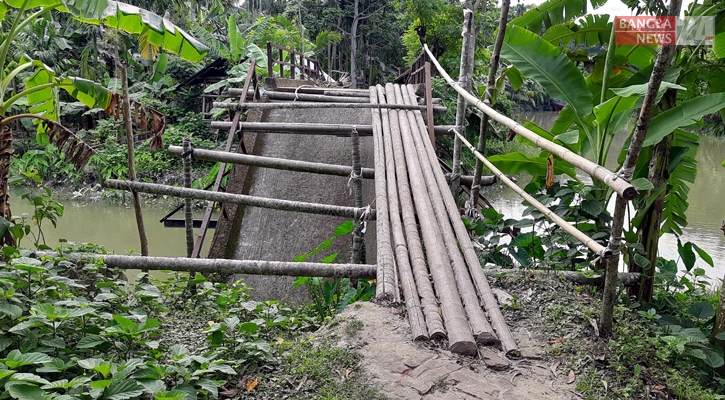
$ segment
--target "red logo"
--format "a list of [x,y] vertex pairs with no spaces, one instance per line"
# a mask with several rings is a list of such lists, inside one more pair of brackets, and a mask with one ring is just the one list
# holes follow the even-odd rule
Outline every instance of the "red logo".
[[675,45],[677,36],[676,27],[676,18],[669,16],[615,16],[615,45]]

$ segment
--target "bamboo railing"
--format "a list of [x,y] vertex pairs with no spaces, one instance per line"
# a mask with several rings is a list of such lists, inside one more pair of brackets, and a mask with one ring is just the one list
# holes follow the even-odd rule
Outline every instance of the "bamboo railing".
[[636,189],[627,181],[619,178],[617,174],[581,156],[562,146],[545,139],[511,119],[496,111],[491,107],[465,90],[456,82],[451,77],[441,66],[438,61],[429,50],[427,45],[423,46],[438,71],[448,84],[469,102],[494,120],[502,124],[533,143],[538,147],[549,152],[588,174],[592,177],[603,182],[622,197],[627,200],[632,200],[637,194]]
[[[324,76],[321,70],[322,64],[319,60],[307,57],[302,53],[276,44],[271,42],[267,42],[268,76],[271,78],[275,76],[273,67],[276,64],[280,65],[280,77],[284,77],[284,66],[290,67],[290,75],[291,79],[295,79],[296,73],[296,68],[299,68],[301,75],[306,75],[310,78],[317,79],[322,79]],[[290,62],[284,62],[284,52],[288,53],[290,57]],[[274,49],[278,49],[279,58],[275,59]],[[299,63],[296,62],[299,58]]]

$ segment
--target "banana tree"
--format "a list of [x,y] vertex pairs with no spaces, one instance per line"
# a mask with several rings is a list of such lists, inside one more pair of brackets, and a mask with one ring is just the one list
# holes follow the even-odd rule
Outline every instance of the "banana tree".
[[[9,123],[15,120],[29,118],[39,122],[36,139],[42,146],[52,142],[62,149],[67,159],[72,160],[77,168],[82,169],[94,153],[92,148],[58,123],[59,93],[60,88],[88,107],[108,109],[118,98],[100,84],[65,73],[58,73],[43,63],[25,56],[16,61],[8,59],[9,51],[22,30],[52,12],[70,13],[72,17],[82,22],[114,28],[135,35],[143,36],[149,45],[158,47],[193,62],[202,61],[208,48],[169,21],[153,13],[125,3],[102,0],[5,0],[0,2],[0,24],[5,28],[0,46],[0,215],[5,221],[10,218],[7,189],[9,168],[12,152],[12,133]],[[14,79],[24,78],[23,88],[11,92],[9,88]],[[0,243],[14,243],[7,230],[8,223],[2,223],[5,228]],[[22,104],[27,104],[27,112],[8,115],[9,111],[15,111]]]

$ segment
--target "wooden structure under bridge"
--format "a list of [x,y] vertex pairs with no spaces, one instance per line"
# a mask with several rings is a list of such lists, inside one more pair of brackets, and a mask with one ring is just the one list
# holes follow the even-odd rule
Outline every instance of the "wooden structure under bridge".
[[[171,146],[167,152],[184,157],[185,173],[196,159],[222,163],[211,190],[190,189],[190,177],[182,187],[107,179],[107,187],[209,201],[198,231],[194,233],[190,201],[185,202],[188,258],[105,256],[105,263],[112,267],[243,274],[246,283],[273,298],[288,298],[294,276],[347,277],[357,279],[376,279],[376,296],[382,301],[404,301],[413,339],[447,338],[451,352],[476,356],[478,345],[499,345],[509,354],[517,353],[517,346],[494,297],[448,184],[450,178],[441,167],[435,147],[436,136],[458,134],[458,127],[433,125],[433,112],[446,110],[432,97],[430,81],[431,63],[424,64],[425,85],[391,84],[363,89],[327,88],[313,80],[274,78],[266,79],[261,93],[253,59],[243,88],[227,91],[238,100],[231,103],[214,102],[214,107],[227,107],[235,113],[232,121],[213,121],[212,127],[228,132],[224,151],[195,150],[185,141],[186,148]],[[351,240],[334,240],[330,248],[348,261],[344,264],[326,264],[312,256],[302,262],[292,262],[297,256],[308,253],[333,235],[334,228],[348,219],[356,223]],[[605,249],[529,196],[522,194],[529,202],[592,249],[605,257]],[[586,170],[611,185],[619,194],[630,196],[632,187],[602,167]],[[215,207],[221,210],[207,258],[199,258]],[[532,137],[535,144],[554,153],[556,144]],[[296,78],[312,78],[302,65]],[[500,113],[483,108],[485,112],[501,123]],[[443,77],[447,76],[431,54],[428,55]],[[226,186],[222,186],[228,165],[232,165]],[[497,176],[508,185],[516,186],[498,171]],[[528,135],[524,127],[511,126],[522,135]],[[460,177],[462,182],[474,183],[472,177]],[[269,62],[270,76],[275,65]],[[578,155],[560,154],[571,159]]]

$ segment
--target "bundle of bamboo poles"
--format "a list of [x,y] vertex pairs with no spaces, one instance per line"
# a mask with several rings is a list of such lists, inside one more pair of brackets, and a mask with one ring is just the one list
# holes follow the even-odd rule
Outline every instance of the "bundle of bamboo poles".
[[[390,219],[377,221],[388,225],[386,231],[391,235],[397,272],[407,310],[414,340],[446,337],[451,351],[461,354],[477,355],[477,344],[501,345],[508,354],[517,352],[516,343],[504,320],[496,300],[486,279],[444,175],[438,163],[421,111],[416,109],[381,107],[373,110],[373,132],[376,139],[376,182],[380,177],[377,171],[385,171],[385,178],[376,189],[376,198],[387,201]],[[417,103],[414,87],[389,84],[370,88],[371,104],[411,106]]]

